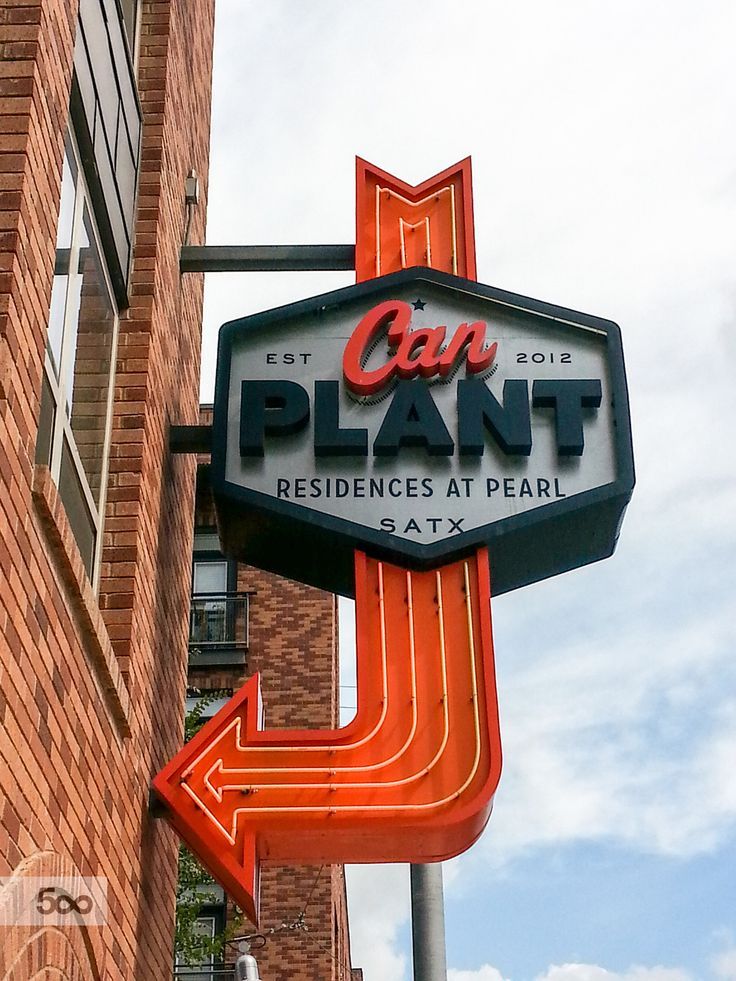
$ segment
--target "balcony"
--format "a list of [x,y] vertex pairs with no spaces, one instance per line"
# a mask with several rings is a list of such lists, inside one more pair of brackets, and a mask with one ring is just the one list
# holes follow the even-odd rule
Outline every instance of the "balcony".
[[244,665],[249,639],[249,592],[229,592],[225,593],[200,593],[192,597],[190,610],[189,663],[191,667]]

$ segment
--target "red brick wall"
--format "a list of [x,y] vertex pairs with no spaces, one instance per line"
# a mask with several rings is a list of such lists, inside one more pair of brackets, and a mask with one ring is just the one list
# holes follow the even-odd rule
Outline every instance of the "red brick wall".
[[[238,575],[238,589],[253,591],[250,606],[250,642],[248,660],[249,673],[260,672],[261,676],[266,726],[276,728],[331,728],[336,724],[338,713],[337,694],[339,677],[336,598],[329,594],[241,565]],[[303,909],[307,931],[283,931],[273,935],[259,957],[259,966],[264,977],[287,977],[296,981],[331,981],[340,977],[337,950],[333,942],[333,909],[334,905],[332,867],[265,868],[262,880],[262,931],[267,932],[293,922]]]
[[[61,978],[164,979],[171,970],[176,841],[165,825],[148,818],[147,801],[150,777],[180,743],[187,652],[186,611],[189,592],[194,461],[167,454],[168,424],[196,421],[202,293],[201,277],[180,278],[177,259],[185,222],[184,177],[194,166],[206,187],[213,14],[213,0],[145,0],[140,57],[140,92],[144,115],[144,144],[131,306],[120,327],[116,404],[100,597],[94,597],[48,470],[33,465],[69,93],[76,12],[73,0],[0,0],[0,875],[55,875],[63,872],[108,877],[111,925],[97,930],[72,929],[33,937],[31,928],[7,930],[0,940],[0,977],[19,981],[54,966]],[[204,202],[193,217],[192,242],[203,242]]]
[[337,725],[339,714],[338,698],[339,666],[337,644],[337,600],[333,595],[242,565],[238,572],[238,590],[251,591],[250,616],[249,674],[260,671],[267,725],[271,728],[331,728]]

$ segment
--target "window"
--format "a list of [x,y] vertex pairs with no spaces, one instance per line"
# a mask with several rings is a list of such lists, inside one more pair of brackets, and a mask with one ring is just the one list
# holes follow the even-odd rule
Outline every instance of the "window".
[[136,0],[120,0],[120,4],[124,28],[132,61],[136,63],[137,43],[139,26],[140,8],[140,3]]
[[101,530],[105,496],[113,393],[114,364],[118,322],[117,311],[99,243],[87,192],[75,149],[70,139],[65,152],[53,282],[35,461],[48,465],[56,483],[91,582],[96,589],[102,539]]
[[193,591],[195,595],[214,593],[226,593],[228,588],[228,564],[226,560],[209,560],[195,560],[193,572]]
[[70,97],[70,116],[94,205],[96,223],[107,265],[107,272],[120,310],[128,304],[129,275],[131,269],[137,192],[140,164],[142,113],[135,80],[135,56],[141,0],[79,0],[77,32],[74,53],[74,69]]
[[[194,964],[186,965],[177,957],[175,961],[174,979],[188,979],[188,981],[215,981],[219,978],[225,976],[224,972],[218,971],[215,956],[210,954],[205,956],[202,960]],[[198,938],[212,940],[224,929],[224,907],[218,907],[217,912],[213,909],[211,913],[201,913],[193,923],[193,932]],[[228,977],[232,976],[232,972],[228,972]]]
[[216,529],[195,529],[189,645],[190,665],[201,666],[244,664],[248,641],[249,592],[237,591],[237,563],[224,557],[220,551]]
[[231,633],[228,612],[227,594],[228,562],[224,560],[195,560],[193,570],[193,596],[190,627],[190,644],[199,645],[219,644],[228,641]]

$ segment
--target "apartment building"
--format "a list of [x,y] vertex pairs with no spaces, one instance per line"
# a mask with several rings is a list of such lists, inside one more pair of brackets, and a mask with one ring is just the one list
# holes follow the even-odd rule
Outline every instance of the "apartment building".
[[[198,462],[169,452],[169,427],[198,421],[203,276],[180,274],[179,257],[183,241],[203,243],[206,211],[214,18],[214,0],[0,0],[0,923],[0,980],[43,978],[156,980],[171,977],[178,843],[173,833],[149,808],[150,779],[181,745],[186,688],[233,687],[245,672],[261,669],[272,693],[271,724],[322,725],[335,718],[335,600],[231,565],[205,562],[217,547],[210,524],[192,525]],[[265,928],[305,909],[314,948],[276,932],[263,951],[263,978],[339,978],[347,946],[341,870],[308,870],[266,874]],[[56,883],[63,878],[104,882],[107,914],[101,924],[13,920],[13,902],[29,883]],[[189,609],[193,581],[196,592],[223,592],[228,617],[249,625],[248,640],[229,652],[198,642],[199,597]],[[190,192],[196,174],[199,203]],[[201,977],[216,977],[212,964]]]

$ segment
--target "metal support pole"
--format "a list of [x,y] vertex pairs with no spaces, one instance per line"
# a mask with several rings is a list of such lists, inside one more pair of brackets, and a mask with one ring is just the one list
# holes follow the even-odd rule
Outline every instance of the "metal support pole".
[[355,267],[355,246],[351,244],[309,245],[182,246],[180,256],[180,273],[190,273],[270,271],[353,271]]
[[414,981],[447,981],[442,870],[441,862],[431,864],[414,864],[410,866]]

